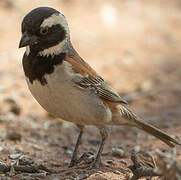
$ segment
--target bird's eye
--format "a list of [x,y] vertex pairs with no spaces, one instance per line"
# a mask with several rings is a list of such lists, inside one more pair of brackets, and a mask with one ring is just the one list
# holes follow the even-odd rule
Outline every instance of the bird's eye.
[[45,27],[40,29],[40,34],[42,35],[46,35],[48,32],[48,27]]

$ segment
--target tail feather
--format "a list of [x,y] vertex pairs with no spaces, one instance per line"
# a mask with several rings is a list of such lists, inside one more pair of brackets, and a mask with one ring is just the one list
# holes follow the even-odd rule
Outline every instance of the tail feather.
[[180,143],[176,140],[168,135],[164,132],[157,128],[147,123],[142,121],[143,120],[138,119],[136,115],[132,113],[129,109],[124,106],[123,105],[120,109],[121,116],[125,118],[126,119],[130,120],[130,123],[134,126],[135,126],[140,129],[156,137],[168,145],[168,146],[173,147],[176,145],[174,144],[181,145],[181,143]]
[[175,144],[181,145],[178,141],[174,139],[159,129],[151,125],[146,123],[139,120],[135,120],[135,122],[138,128],[156,137],[168,145],[168,146],[173,147],[175,146]]

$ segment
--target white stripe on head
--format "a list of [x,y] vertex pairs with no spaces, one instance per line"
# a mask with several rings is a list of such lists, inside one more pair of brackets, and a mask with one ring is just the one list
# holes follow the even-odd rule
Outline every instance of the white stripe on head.
[[52,15],[51,16],[44,20],[40,26],[41,27],[52,27],[54,25],[60,24],[65,30],[68,35],[69,31],[69,30],[67,22],[63,14],[59,13],[56,13]]
[[52,15],[43,21],[40,27],[53,27],[51,26],[59,24],[65,29],[66,33],[66,37],[63,41],[56,45],[52,47],[46,49],[40,52],[39,51],[39,55],[43,56],[56,55],[60,53],[62,51],[65,44],[67,40],[68,37],[69,39],[69,30],[67,22],[63,14],[59,13],[56,13]]

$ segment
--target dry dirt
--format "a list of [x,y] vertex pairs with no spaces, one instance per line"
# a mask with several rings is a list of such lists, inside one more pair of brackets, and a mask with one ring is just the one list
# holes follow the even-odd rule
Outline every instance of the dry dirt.
[[[35,101],[28,90],[24,79],[24,75],[22,69],[21,60],[24,50],[18,50],[18,45],[20,37],[20,24],[23,17],[29,10],[39,6],[51,6],[61,11],[68,19],[73,44],[81,56],[92,66],[123,96],[130,101],[129,107],[146,121],[160,128],[177,139],[181,141],[181,119],[181,63],[180,59],[181,55],[181,4],[179,0],[172,1],[168,0],[160,0],[154,1],[146,0],[138,1],[122,0],[104,1],[92,0],[91,3],[87,0],[82,1],[64,0],[41,1],[21,0],[0,0],[0,7],[0,83],[0,162],[8,164],[18,163],[19,159],[13,160],[8,157],[10,155],[19,153],[23,155],[23,159],[39,164],[43,164],[48,167],[61,171],[57,174],[35,173],[23,173],[11,171],[7,173],[0,173],[0,179],[46,179],[53,180],[72,179],[79,180],[83,179],[92,180],[124,180],[129,179],[131,172],[127,167],[132,164],[130,157],[133,150],[149,152],[154,156],[157,149],[166,152],[172,153],[171,149],[158,140],[136,129],[125,127],[114,127],[110,128],[111,133],[105,146],[102,158],[102,165],[100,169],[87,172],[83,171],[89,165],[85,162],[73,168],[66,169],[73,150],[78,132],[72,125],[59,121],[58,125],[53,124],[54,119],[41,108]],[[88,127],[85,131],[80,150],[80,154],[90,151],[95,154],[98,147],[100,137],[95,127]],[[177,161],[181,161],[181,147],[175,147],[175,153]],[[116,155],[112,152],[116,149],[120,149],[119,153]]]

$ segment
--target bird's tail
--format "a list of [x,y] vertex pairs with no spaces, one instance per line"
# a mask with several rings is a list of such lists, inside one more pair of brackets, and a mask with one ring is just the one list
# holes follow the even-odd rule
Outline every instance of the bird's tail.
[[176,144],[181,145],[178,141],[174,139],[170,136],[166,134],[166,133],[155,127],[147,123],[143,122],[139,120],[135,120],[135,122],[138,128],[156,137],[171,147],[174,147],[175,145]]
[[128,109],[126,107],[122,106],[120,110],[121,116],[126,119],[128,120],[132,120],[129,122],[132,122],[132,125],[152,135],[159,139],[168,145],[168,146],[173,147],[175,146],[175,144],[181,145],[181,143],[180,143],[176,140],[168,135],[164,132],[157,128],[147,123],[140,119]]

